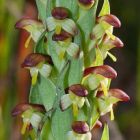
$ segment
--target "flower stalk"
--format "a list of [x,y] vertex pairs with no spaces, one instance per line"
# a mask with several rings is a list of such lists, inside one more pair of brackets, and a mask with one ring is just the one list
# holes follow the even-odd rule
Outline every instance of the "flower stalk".
[[[92,140],[92,129],[99,129],[104,125],[104,129],[102,138],[109,140],[109,134],[105,135],[105,133],[109,133],[107,124],[103,124],[100,121],[100,117],[109,113],[110,113],[112,121],[114,118],[113,107],[117,102],[122,101],[126,102],[130,100],[129,96],[123,91],[119,89],[110,89],[111,81],[117,77],[117,72],[111,67],[104,64],[104,61],[108,55],[115,61],[118,60],[109,51],[116,48],[122,48],[124,45],[122,41],[113,34],[113,29],[121,27],[121,23],[119,19],[110,13],[110,6],[108,0],[104,0],[103,6],[98,16],[96,13],[99,1],[97,0],[70,0],[69,2],[61,0],[52,1],[48,0],[44,1],[40,0],[36,0],[39,14],[39,19],[35,20],[29,18],[25,18],[18,21],[15,28],[26,30],[30,35],[25,46],[27,47],[31,38],[34,42],[34,52],[28,55],[23,62],[21,66],[29,71],[31,76],[31,86],[29,99],[29,103],[17,105],[12,112],[12,116],[20,116],[23,121],[23,126],[21,132],[23,135],[28,129],[31,135],[31,131],[35,133],[34,138],[42,140]],[[47,10],[47,13],[43,12]]]

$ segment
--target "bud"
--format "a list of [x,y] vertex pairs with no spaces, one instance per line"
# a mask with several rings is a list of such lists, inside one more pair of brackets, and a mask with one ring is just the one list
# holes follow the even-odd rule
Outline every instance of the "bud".
[[110,89],[109,91],[109,95],[114,97],[120,100],[121,101],[125,101],[126,102],[130,100],[130,97],[123,91],[119,89]]
[[86,76],[90,74],[98,74],[103,76],[107,78],[113,79],[117,77],[117,72],[111,67],[107,65],[104,65],[100,66],[90,67],[84,70],[84,76]]
[[80,6],[85,9],[89,9],[94,5],[95,1],[96,0],[78,0],[78,2],[79,6]]
[[69,15],[69,13],[67,9],[63,7],[55,7],[52,11],[52,15],[55,19],[59,20],[63,20],[67,18]]
[[57,41],[64,41],[72,37],[71,34],[68,33],[64,31],[63,31],[59,34],[55,34],[52,36],[52,40]]
[[70,91],[76,95],[81,97],[85,97],[89,94],[88,93],[87,89],[83,86],[79,84],[75,84],[77,85],[73,85],[68,88],[68,91]]
[[85,134],[90,131],[89,127],[87,123],[82,121],[75,121],[74,123],[73,121],[72,128],[72,129],[75,133],[80,134]]
[[25,59],[21,66],[24,68],[25,67],[34,67],[41,63],[43,63],[47,62],[52,65],[52,60],[50,56],[49,55],[45,55],[37,53],[32,53],[28,55]]
[[114,27],[118,28],[121,27],[121,22],[120,21],[116,16],[112,15],[103,15],[105,16],[98,17],[97,20],[98,23],[103,22],[103,21],[106,22]]

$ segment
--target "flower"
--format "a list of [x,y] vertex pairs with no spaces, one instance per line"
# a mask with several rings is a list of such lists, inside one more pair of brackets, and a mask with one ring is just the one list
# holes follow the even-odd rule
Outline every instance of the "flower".
[[92,135],[91,134],[89,127],[87,123],[83,121],[75,121],[74,123],[73,121],[72,127],[72,131],[69,131],[68,134],[68,140],[91,140]]
[[51,57],[49,55],[45,55],[37,53],[32,53],[27,56],[22,64],[22,67],[25,68],[29,69],[30,71],[30,72],[32,79],[32,85],[35,85],[37,80],[38,74],[39,72],[42,76],[47,77],[50,75],[52,68],[52,63],[53,65]]
[[112,34],[113,30],[112,26],[113,27],[114,27],[118,28],[121,27],[121,23],[119,19],[115,16],[110,14],[106,14],[108,15],[101,16],[97,18],[97,23],[93,29],[93,30],[90,36],[91,40],[95,40],[100,42],[100,41],[103,37],[106,33],[110,39],[111,37],[114,41],[115,40],[115,36]]
[[95,1],[96,0],[78,0],[78,3],[81,8],[88,10],[89,9],[94,5]]
[[68,10],[66,8],[62,7],[55,7],[52,11],[52,17],[48,17],[46,21],[49,32],[50,31],[56,30],[55,31],[56,34],[60,34],[62,29],[72,35],[76,35],[77,33],[77,29],[76,25],[74,21],[68,18],[69,14]]
[[70,86],[67,90],[68,94],[64,95],[61,97],[60,106],[62,110],[63,111],[69,107],[69,106],[73,105],[73,112],[76,117],[78,113],[78,108],[82,108],[85,102],[86,98],[88,94],[88,93],[87,89],[83,86],[79,84],[74,85]]
[[60,34],[54,34],[52,37],[53,40],[57,42],[58,45],[56,47],[56,51],[60,59],[64,59],[63,58],[65,54],[65,52],[72,57],[77,58],[79,55],[79,51],[80,51],[79,47],[76,43],[70,42],[72,41],[72,37],[71,34],[68,33],[63,30],[62,30]]
[[40,21],[28,18],[24,18],[20,20],[16,23],[15,27],[18,29],[23,29],[29,32],[30,34],[30,35],[25,44],[25,48],[26,46],[27,48],[29,43],[31,38],[35,41],[33,42],[37,42],[42,33],[45,31],[45,27],[44,26]]
[[99,87],[101,87],[101,90],[103,90],[105,95],[107,95],[107,92],[110,78],[111,79],[113,79],[117,77],[117,72],[111,67],[107,65],[101,65],[103,66],[98,66],[86,68],[84,71],[84,77],[82,81],[83,85],[89,89],[91,90],[95,90]]
[[107,56],[108,55],[114,60],[112,61],[116,61],[117,60],[115,56],[112,55],[109,51],[114,48],[122,48],[124,45],[122,41],[117,37],[114,38],[116,39],[109,38],[106,36],[102,42],[101,45],[98,46],[98,50],[99,49],[101,54],[104,60]]
[[30,129],[30,127],[32,127],[36,129],[40,128],[39,127],[39,125],[43,117],[43,113],[45,112],[45,108],[41,105],[33,104],[22,103],[24,104],[19,104],[14,108],[12,112],[12,116],[14,116],[14,117],[19,115],[21,116],[23,120],[23,124],[21,132],[23,134],[25,133],[26,129]]
[[[102,91],[98,91],[97,94],[97,99],[99,111],[101,115],[104,115],[109,112],[114,113],[112,112],[113,110],[113,104],[118,103],[116,102],[122,101],[126,102],[130,100],[130,97],[123,91],[119,89],[110,89],[108,92],[107,96],[104,96],[104,95]],[[111,118],[114,119],[114,116],[113,113]]]

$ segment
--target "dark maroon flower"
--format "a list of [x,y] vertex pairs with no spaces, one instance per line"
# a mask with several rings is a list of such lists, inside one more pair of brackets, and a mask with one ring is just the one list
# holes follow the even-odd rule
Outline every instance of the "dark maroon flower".
[[52,11],[52,15],[55,19],[62,20],[66,19],[69,15],[69,13],[67,9],[63,7],[55,7]]
[[125,101],[126,102],[130,100],[130,97],[123,91],[119,89],[110,89],[109,91],[109,95],[119,99],[121,101]]
[[83,86],[79,84],[76,84],[71,86],[66,90],[70,91],[76,95],[81,97],[85,97],[89,94],[88,93],[87,89]]
[[80,4],[82,4],[84,6],[89,6],[94,4],[95,0],[78,0]]
[[14,116],[20,115],[24,112],[29,109],[32,109],[42,112],[46,111],[45,110],[44,106],[36,104],[20,103],[22,104],[19,104],[16,106],[15,107],[12,111],[12,113],[11,111],[12,116],[16,117]]
[[117,72],[111,67],[107,65],[104,65],[100,66],[90,67],[84,70],[84,76],[86,76],[90,74],[99,74],[107,78],[108,78],[112,79],[117,77]]
[[[119,89],[110,89],[108,92],[108,96],[111,96],[116,98],[120,100],[121,101],[122,101],[126,102],[130,100],[130,97],[123,91]],[[103,91],[98,91],[97,96],[95,97],[99,97],[100,99],[100,97],[104,96],[104,95]]]
[[104,42],[105,45],[113,47],[120,48],[124,47],[124,45],[122,41],[117,37],[116,36],[115,40],[110,39],[106,39]]
[[34,67],[38,65],[38,64],[42,62],[45,63],[46,62],[52,65],[52,60],[50,56],[49,55],[45,55],[38,53],[32,53],[28,55],[25,59],[21,66],[24,67]]
[[118,28],[121,27],[121,23],[119,19],[114,15],[105,15],[97,18],[97,22],[101,22],[104,21],[113,26],[114,27]]
[[73,122],[72,126],[72,130],[77,133],[80,134],[87,134],[85,133],[89,132],[90,129],[89,128],[88,124],[86,122],[80,121],[77,121]]
[[63,31],[59,34],[55,34],[52,36],[52,40],[57,41],[64,41],[72,37],[72,35],[64,31]]

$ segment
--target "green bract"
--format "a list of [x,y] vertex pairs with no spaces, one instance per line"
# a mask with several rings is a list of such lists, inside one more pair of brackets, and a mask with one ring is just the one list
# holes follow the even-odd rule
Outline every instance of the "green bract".
[[[118,60],[109,51],[114,48],[122,48],[124,45],[122,41],[113,34],[113,29],[121,26],[121,23],[118,18],[110,13],[110,5],[108,0],[104,0],[102,8],[98,16],[96,13],[100,0],[36,0],[38,11],[38,16],[41,21],[35,20],[28,18],[20,20],[16,25],[17,28],[24,29],[30,33],[30,36],[27,40],[25,45],[28,46],[31,38],[33,39],[35,43],[34,52],[27,56],[22,65],[23,68],[29,69],[32,79],[29,99],[29,103],[16,106],[12,113],[13,116],[20,115],[23,121],[22,134],[28,131],[29,139],[38,140],[92,140],[92,129],[98,128],[102,127],[102,122],[99,121],[101,116],[103,116],[110,112],[111,120],[114,120],[113,105],[120,101],[129,101],[129,97],[126,93],[119,89],[110,89],[110,85],[112,80],[117,77],[117,72],[111,67],[107,65],[104,65],[104,61],[108,55],[115,61]],[[107,124],[104,124],[103,134],[101,140],[109,140],[109,130]]]

